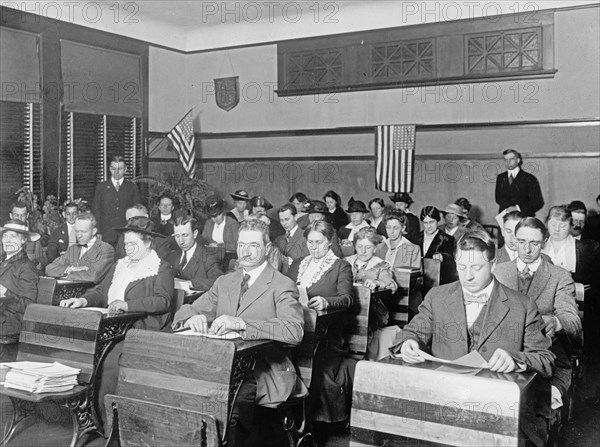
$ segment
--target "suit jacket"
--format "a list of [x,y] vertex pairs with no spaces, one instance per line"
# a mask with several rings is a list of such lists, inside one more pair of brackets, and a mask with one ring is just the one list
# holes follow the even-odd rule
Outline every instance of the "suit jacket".
[[68,227],[66,223],[64,223],[56,228],[52,233],[50,237],[47,249],[46,257],[48,262],[52,262],[57,258],[69,248],[69,240]]
[[[440,267],[440,284],[444,284],[458,280],[456,265],[454,257],[455,239],[451,236],[439,230],[434,237],[427,251],[423,257],[429,259],[433,258],[433,254],[441,254],[443,260]],[[424,231],[420,231],[417,243],[423,253],[424,247]]]
[[220,265],[220,260],[215,249],[208,247],[204,247],[197,243],[196,248],[193,255],[182,270],[179,265],[182,255],[182,250],[178,248],[167,255],[166,260],[173,268],[175,273],[175,277],[191,281],[195,290],[207,291],[211,288],[217,278],[223,275]]
[[[134,323],[134,328],[159,331],[169,326],[170,320],[171,303],[174,295],[174,277],[172,267],[161,259],[158,273],[154,276],[136,280],[128,284],[125,291],[125,301],[128,305],[128,312],[146,312],[146,317]],[[83,296],[88,302],[88,307],[108,307],[108,292],[112,283],[116,266],[116,262],[101,283],[95,287],[85,292]]]
[[136,203],[140,203],[140,197],[137,185],[125,179],[117,192],[111,179],[108,180],[99,183],[96,188],[93,203],[93,213],[97,220],[98,224],[98,230],[102,237],[103,241],[114,245],[118,239],[118,234],[112,228],[124,227],[126,223],[125,214],[127,208]]
[[50,276],[57,277],[62,276],[68,266],[88,266],[88,271],[77,271],[69,273],[65,278],[69,280],[88,281],[99,283],[104,277],[114,262],[114,250],[112,246],[104,242],[97,236],[94,244],[93,244],[80,259],[81,247],[77,245],[73,245],[63,254],[46,267],[46,274]]
[[455,245],[458,241],[467,231],[464,227],[460,226],[458,226],[456,232],[452,235],[448,235],[445,230],[446,230],[446,225],[444,224],[438,227],[439,231],[445,234],[454,238],[455,243]]
[[594,216],[589,216],[587,219],[586,224],[584,228],[582,238],[585,237],[585,238],[594,240],[600,243],[600,215],[596,215]]
[[407,218],[406,234],[404,235],[411,243],[416,244],[419,236],[420,230],[420,221],[418,217],[410,212],[404,213]]
[[[419,246],[412,243],[405,238],[399,249],[401,251],[395,256],[394,265],[390,266],[393,268],[401,267],[406,268],[421,269],[421,250]],[[375,256],[377,256],[384,260],[386,259],[386,255],[389,249],[386,241],[379,244],[375,250]]]
[[497,250],[496,257],[496,264],[498,264],[512,261],[508,252],[505,245],[503,247]]
[[539,183],[535,176],[520,169],[512,184],[509,183],[507,170],[497,176],[495,190],[495,200],[499,207],[499,213],[510,206],[519,205],[522,214],[526,217],[532,217],[543,207],[544,203]]
[[[575,289],[574,282],[569,272],[546,261],[542,260],[540,265],[533,276],[527,295],[535,301],[541,315],[555,315],[561,323],[565,332],[571,336],[577,336],[581,332],[582,326],[575,300]],[[496,265],[494,269],[494,275],[499,282],[514,290],[519,290],[517,260]]]
[[348,216],[344,210],[340,206],[336,206],[335,212],[331,213],[328,210],[325,214],[326,218],[333,226],[336,232],[341,228],[348,224],[350,221]]
[[37,296],[37,284],[39,280],[38,272],[32,261],[28,259],[27,254],[22,250],[11,258],[0,263],[0,284],[6,288],[5,297],[0,299],[0,335],[16,335],[20,333],[22,320],[27,305],[35,303]]
[[210,290],[190,305],[183,305],[175,315],[174,327],[181,325],[192,316],[200,314],[205,315],[210,324],[221,315],[235,316],[243,319],[247,326],[244,336],[245,340],[273,340],[282,342],[262,351],[254,371],[257,387],[256,400],[258,404],[265,405],[277,404],[286,400],[293,392],[298,380],[294,366],[289,357],[289,349],[283,345],[297,345],[302,341],[304,324],[303,310],[298,300],[298,291],[293,282],[267,264],[264,270],[252,285],[240,299],[240,294],[243,270],[238,270],[218,278]]
[[[235,252],[237,247],[239,224],[236,220],[230,217],[225,216],[225,226],[223,234],[223,238],[226,251]],[[208,219],[205,224],[205,225],[201,234],[204,239],[209,243],[214,243],[212,236],[215,224],[211,219]]]
[[[544,377],[551,377],[554,360],[554,356],[550,351],[551,341],[542,332],[544,324],[534,300],[512,290],[496,281],[487,305],[481,312],[486,312],[479,339],[473,347],[488,361],[498,348],[504,349],[517,361],[540,373]],[[466,315],[462,288],[459,281],[431,289],[420,306],[419,313],[402,329],[395,341],[400,344],[409,339],[417,340],[421,348],[440,358],[454,360],[468,353],[468,345]],[[400,346],[396,345],[393,350],[398,353]]]
[[309,255],[310,253],[307,246],[307,241],[303,234],[303,230],[299,227],[298,227],[288,242],[285,234],[278,237],[274,240],[274,245],[278,247],[282,254],[295,260],[299,258],[303,258]]
[[161,215],[160,213],[151,218],[154,225],[154,231],[167,237],[172,236],[174,232],[174,225],[175,221],[172,216],[164,225],[162,222]]

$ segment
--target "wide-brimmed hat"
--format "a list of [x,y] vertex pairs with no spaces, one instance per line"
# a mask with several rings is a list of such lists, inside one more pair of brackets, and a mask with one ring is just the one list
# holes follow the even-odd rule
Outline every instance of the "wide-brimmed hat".
[[225,206],[225,201],[217,196],[212,196],[206,199],[206,210],[207,214],[211,217],[215,217],[219,215],[224,212]]
[[155,237],[160,237],[164,238],[165,236],[159,233],[153,232],[153,222],[147,217],[141,216],[137,216],[129,219],[125,227],[113,228],[116,232],[126,232],[131,231],[148,235]]
[[367,213],[369,212],[364,202],[361,201],[351,200],[348,205],[348,209],[346,211],[347,213],[358,212]]
[[261,207],[265,209],[266,210],[273,208],[273,206],[268,200],[261,196],[254,196],[250,201],[250,206],[253,207]]
[[445,214],[449,213],[454,214],[461,218],[465,218],[466,217],[463,212],[463,208],[461,206],[454,204],[448,204],[444,210],[440,211]]
[[311,214],[311,213],[315,213],[328,214],[328,209],[326,205],[323,201],[317,200],[310,200],[307,205],[306,209],[306,213]]
[[30,241],[34,242],[40,239],[41,236],[38,233],[29,231],[28,226],[20,220],[15,219],[13,220],[9,220],[4,226],[0,227],[0,233],[4,231],[13,231],[17,233],[27,235]]
[[390,200],[395,203],[398,202],[402,202],[408,204],[406,205],[410,205],[414,202],[413,200],[409,194],[404,192],[402,193],[397,192],[392,195],[389,196]]
[[250,201],[250,197],[247,191],[243,190],[238,190],[233,193],[229,195],[235,200],[239,200]]

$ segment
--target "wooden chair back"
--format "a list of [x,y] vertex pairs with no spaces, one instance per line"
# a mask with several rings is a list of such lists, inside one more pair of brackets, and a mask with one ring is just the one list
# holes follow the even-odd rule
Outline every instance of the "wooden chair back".
[[423,260],[423,268],[424,272],[423,283],[423,294],[427,293],[431,288],[439,286],[440,282],[441,266],[441,262],[433,259],[425,258]]
[[[436,371],[437,365],[429,367],[402,366],[385,361],[379,362],[362,361],[357,364],[353,387],[350,446],[415,445],[493,445],[514,446],[523,445],[520,436],[520,423],[531,416],[526,415],[528,406],[536,407],[538,391],[534,390],[535,374],[513,376],[489,373],[490,377],[484,377]],[[547,399],[549,395],[545,394],[539,398]]]
[[97,364],[96,351],[97,337],[102,316],[101,312],[65,308],[61,307],[36,304],[31,304],[26,309],[23,320],[17,361],[58,362],[81,370],[79,377],[79,384],[87,384],[92,381]]
[[219,431],[224,434],[229,408],[229,385],[232,379],[233,361],[236,349],[235,343],[209,339],[199,336],[185,336],[149,331],[140,330],[127,332],[120,362],[119,378],[116,391],[117,395],[178,408],[195,411],[211,416],[216,420]]
[[423,285],[423,275],[419,272],[414,270],[403,268],[393,268],[394,279],[398,286],[395,298],[389,309],[390,313],[390,323],[398,325],[402,328],[410,319],[411,313],[411,309],[415,307],[412,303]]
[[361,285],[354,285],[353,303],[343,317],[343,334],[344,342],[352,357],[363,359],[366,352],[368,344],[368,334],[369,312],[371,301],[371,292],[368,288]]
[[112,434],[107,445],[117,445],[123,447],[153,446],[204,447],[213,447],[221,445],[215,418],[200,412],[138,399],[115,395],[105,395],[106,408],[112,407],[113,411],[108,411],[108,426],[118,427]]
[[312,371],[314,359],[317,347],[315,329],[316,329],[317,313],[318,312],[303,305],[304,317],[304,335],[301,344],[294,348],[292,352],[293,359],[301,379],[308,389],[310,387],[312,376]]
[[81,296],[90,288],[94,286],[94,283],[86,281],[71,281],[42,276],[39,280],[38,285],[38,293],[36,302],[39,304],[53,305],[57,306],[62,300]]

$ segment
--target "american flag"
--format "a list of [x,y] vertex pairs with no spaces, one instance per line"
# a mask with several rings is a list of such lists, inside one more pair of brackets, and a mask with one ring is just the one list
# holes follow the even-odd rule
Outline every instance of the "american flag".
[[190,179],[194,178],[196,169],[195,153],[195,149],[194,145],[195,141],[195,136],[193,127],[192,108],[173,129],[169,133],[167,137],[171,144],[177,152],[180,160],[187,174]]
[[413,188],[414,157],[415,141],[415,125],[385,125],[376,127],[376,141],[375,148],[376,164],[375,168],[376,188],[379,190],[392,193],[399,192],[412,192]]

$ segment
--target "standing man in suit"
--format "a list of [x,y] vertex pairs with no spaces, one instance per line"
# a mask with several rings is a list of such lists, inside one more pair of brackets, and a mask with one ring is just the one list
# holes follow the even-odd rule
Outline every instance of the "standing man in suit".
[[499,206],[499,213],[511,206],[519,206],[521,212],[524,217],[532,217],[543,207],[544,203],[539,183],[535,176],[526,172],[521,169],[522,159],[520,153],[513,149],[506,149],[503,153],[505,165],[508,170],[498,175],[496,180],[495,195],[495,199]]
[[543,247],[548,238],[548,231],[543,223],[537,218],[529,217],[521,220],[515,228],[519,258],[513,261],[497,265],[494,270],[494,274],[499,282],[526,295],[535,302],[542,316],[544,324],[544,333],[547,339],[552,342],[552,351],[556,356],[556,367],[552,381],[553,407],[558,408],[562,403],[560,398],[569,388],[571,381],[571,366],[569,356],[571,342],[580,336],[582,327],[575,300],[575,285],[568,271],[552,264],[541,257]]
[[174,208],[173,199],[164,193],[160,198],[158,207],[159,213],[151,219],[154,225],[154,231],[167,237],[172,236],[174,227],[175,218],[173,215]]
[[118,234],[113,228],[124,227],[126,223],[125,214],[128,207],[140,201],[140,196],[137,186],[133,183],[124,179],[127,167],[123,156],[113,156],[109,162],[109,169],[111,176],[109,180],[99,183],[96,188],[93,203],[93,214],[98,218],[98,228],[99,232],[102,236],[103,241],[115,246],[118,239]]
[[264,439],[258,439],[258,431],[261,421],[256,412],[256,405],[273,406],[286,400],[299,384],[295,368],[289,356],[289,346],[298,345],[302,340],[304,323],[302,307],[298,301],[298,291],[293,281],[275,270],[267,262],[266,255],[270,242],[268,225],[258,220],[250,219],[240,225],[237,253],[241,268],[218,279],[210,290],[191,305],[185,305],[175,314],[173,328],[187,327],[197,332],[219,335],[236,331],[246,340],[267,339],[281,342],[261,352],[252,375],[245,378],[238,395],[231,419],[229,445],[246,447],[264,445]]
[[210,289],[217,278],[223,274],[219,266],[221,261],[215,249],[210,247],[204,247],[196,241],[199,234],[198,223],[196,219],[190,216],[183,216],[177,218],[174,225],[174,237],[178,247],[167,256],[167,261],[172,265],[175,270],[175,277],[189,281],[190,288],[196,290],[206,291]]
[[424,361],[420,350],[426,350],[436,357],[449,360],[454,360],[476,350],[488,362],[491,371],[506,373],[517,371],[533,370],[545,377],[551,377],[554,357],[550,350],[551,341],[542,333],[544,323],[534,300],[500,283],[491,273],[496,255],[495,243],[487,233],[479,230],[469,231],[458,240],[455,255],[459,281],[431,289],[420,306],[419,312],[397,336],[397,345],[391,348],[392,352],[401,353],[404,360],[410,364]]
[[69,202],[65,207],[62,214],[65,219],[65,223],[56,228],[51,234],[46,255],[48,261],[52,262],[66,251],[71,246],[77,244],[74,226],[76,218],[79,214],[79,208],[77,204],[73,202]]
[[56,277],[63,277],[68,280],[89,281],[97,284],[102,280],[114,262],[114,250],[112,246],[102,241],[98,233],[96,217],[90,212],[79,214],[75,220],[74,229],[77,239],[77,244],[71,246],[58,258],[46,267],[46,275]]
[[300,258],[304,258],[310,254],[308,248],[306,239],[303,234],[303,230],[298,226],[296,218],[297,214],[297,209],[291,202],[282,206],[279,210],[279,216],[280,222],[286,233],[277,237],[274,243],[279,249],[283,256],[285,257],[283,273],[285,274],[293,261]]

